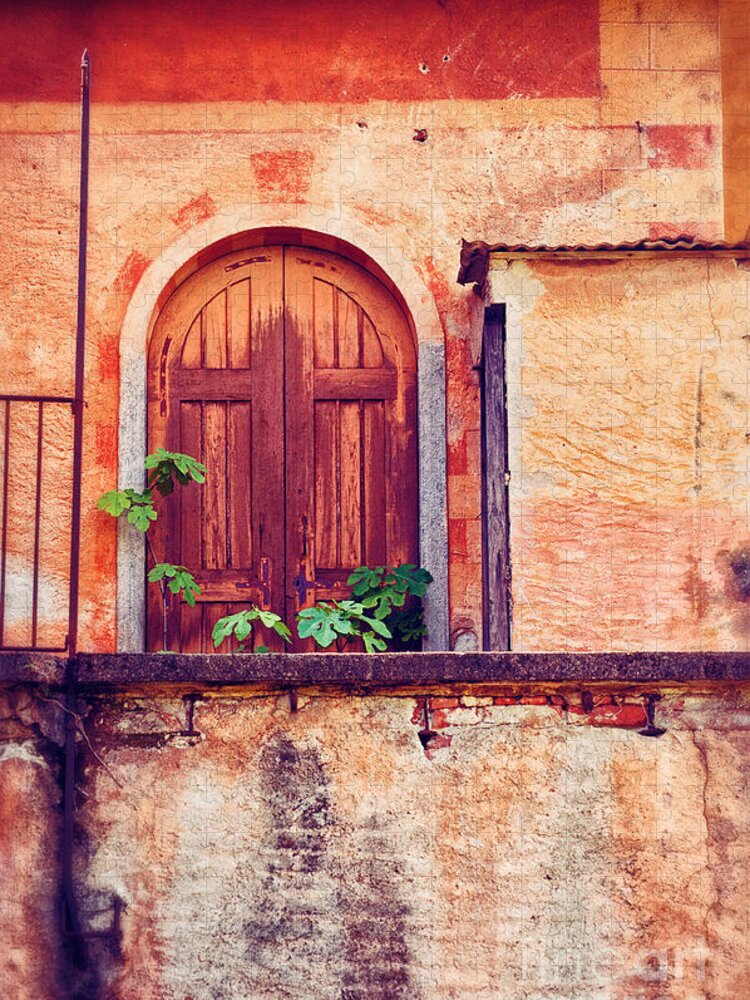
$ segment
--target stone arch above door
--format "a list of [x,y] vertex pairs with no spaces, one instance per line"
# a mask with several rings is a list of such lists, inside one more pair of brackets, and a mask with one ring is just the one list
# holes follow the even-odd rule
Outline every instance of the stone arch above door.
[[[430,635],[426,648],[447,648],[447,554],[445,460],[445,375],[443,343],[436,340],[437,315],[428,292],[419,282],[416,271],[400,260],[395,270],[400,279],[407,270],[406,297],[386,270],[364,252],[337,238],[294,227],[270,227],[221,237],[196,255],[193,241],[182,241],[148,269],[135,292],[123,325],[121,348],[120,463],[119,481],[122,486],[138,484],[141,476],[140,456],[146,451],[146,345],[164,307],[176,289],[212,261],[232,253],[243,259],[241,251],[276,245],[295,245],[337,255],[372,275],[402,311],[414,335],[418,354],[419,536],[419,559],[436,577],[425,610]],[[121,527],[118,542],[118,650],[127,651],[143,649],[145,635],[144,558],[140,539]],[[431,313],[424,307],[427,300],[436,321],[415,326],[408,305],[409,298],[420,306],[420,318]]]

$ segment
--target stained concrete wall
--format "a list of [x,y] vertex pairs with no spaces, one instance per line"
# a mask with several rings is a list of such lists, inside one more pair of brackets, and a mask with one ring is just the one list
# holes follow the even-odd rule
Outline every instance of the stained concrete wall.
[[[580,685],[486,683],[357,696],[350,691],[303,689],[294,713],[287,694],[235,684],[231,689],[144,685],[82,694],[77,705],[88,737],[80,740],[76,803],[76,883],[85,930],[107,929],[114,896],[123,901],[120,951],[104,938],[87,939],[88,967],[73,968],[58,937],[60,708],[38,689],[3,697],[0,773],[4,821],[0,829],[4,882],[0,928],[0,989],[15,1000],[105,997],[109,1000],[238,1000],[246,998],[555,998],[561,1000],[689,999],[743,997],[747,980],[748,765],[750,714],[747,685],[722,683],[590,684],[587,705]],[[644,738],[644,693],[655,694],[659,738]],[[194,735],[186,735],[185,691],[195,694]],[[425,707],[432,734],[423,748]]]
[[[95,508],[96,496],[116,483],[120,339],[126,311],[141,307],[144,331],[151,317],[138,288],[148,266],[169,261],[172,247],[188,238],[199,252],[217,220],[234,219],[238,230],[258,224],[305,225],[344,237],[398,269],[402,261],[418,275],[440,318],[429,334],[444,342],[448,370],[447,415],[450,594],[454,633],[481,635],[479,412],[477,372],[482,303],[455,283],[459,238],[532,242],[614,241],[683,233],[712,238],[722,235],[722,115],[717,0],[584,0],[508,2],[500,10],[477,1],[391,3],[377,13],[362,3],[154,5],[141,0],[77,7],[32,2],[0,11],[2,32],[13,55],[0,70],[0,127],[3,143],[0,284],[3,297],[1,390],[69,388],[72,380],[77,192],[77,62],[85,44],[92,50],[93,88],[81,639],[84,649],[115,648],[115,526]],[[45,568],[45,629],[64,631],[60,611],[65,599],[66,562],[58,547],[51,546]],[[14,572],[24,578],[32,558],[25,511],[19,511],[10,533]],[[29,599],[16,587],[12,609],[18,642],[28,628]],[[560,642],[563,610],[575,594],[562,588],[554,625],[541,647]],[[628,638],[646,648],[652,643],[648,617],[632,618]],[[583,615],[577,621],[596,634],[598,617]],[[413,320],[425,337],[426,311],[417,309]],[[55,503],[44,505],[54,521]]]

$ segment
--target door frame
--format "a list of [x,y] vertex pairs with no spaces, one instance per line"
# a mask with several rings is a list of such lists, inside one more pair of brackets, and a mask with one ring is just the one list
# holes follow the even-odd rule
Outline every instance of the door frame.
[[[187,233],[146,269],[129,301],[122,327],[120,346],[120,386],[118,472],[118,488],[137,487],[143,480],[142,456],[146,454],[147,364],[149,337],[160,311],[169,296],[186,278],[212,260],[230,252],[269,244],[291,243],[334,252],[364,268],[377,278],[397,301],[410,324],[417,345],[420,563],[435,577],[424,603],[428,634],[425,650],[447,650],[449,646],[446,450],[445,359],[444,335],[432,294],[413,267],[396,253],[393,260],[378,233],[364,231],[358,224],[357,241],[369,247],[370,254],[338,236],[319,231],[320,219],[316,217],[314,227],[300,227],[300,212],[291,226],[270,225],[238,232],[233,225],[241,220],[220,216]],[[118,526],[117,567],[117,652],[141,652],[146,646],[146,556],[142,538],[120,519]]]

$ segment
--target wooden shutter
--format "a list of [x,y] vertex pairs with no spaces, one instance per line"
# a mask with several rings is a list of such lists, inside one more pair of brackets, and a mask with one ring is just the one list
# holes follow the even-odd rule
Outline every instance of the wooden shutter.
[[505,306],[493,305],[485,310],[481,375],[482,419],[482,465],[483,589],[483,649],[508,651],[511,647],[511,575],[509,539],[509,491],[510,473],[508,457],[507,393],[505,363]]

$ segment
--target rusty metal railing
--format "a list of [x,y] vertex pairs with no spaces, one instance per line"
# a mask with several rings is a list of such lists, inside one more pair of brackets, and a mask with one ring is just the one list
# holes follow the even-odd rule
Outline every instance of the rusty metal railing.
[[0,640],[0,650],[62,652],[77,653],[84,386],[85,321],[89,152],[90,61],[87,50],[81,60],[81,106],[80,181],[75,384],[73,395],[41,394],[0,394]]
[[68,556],[73,521],[79,516],[80,500],[74,503],[72,450],[75,398],[69,396],[21,394],[0,394],[0,649],[63,652],[69,649],[71,582]]

